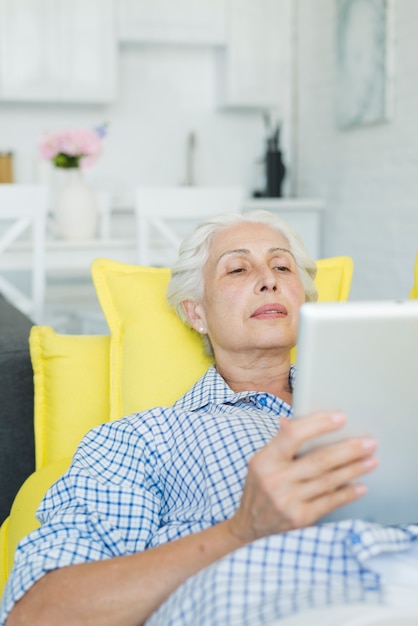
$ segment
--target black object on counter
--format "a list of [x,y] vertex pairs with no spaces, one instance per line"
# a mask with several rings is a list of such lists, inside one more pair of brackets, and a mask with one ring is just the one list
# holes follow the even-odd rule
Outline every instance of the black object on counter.
[[282,154],[280,150],[275,149],[266,151],[266,165],[267,197],[282,197],[282,184],[286,173],[286,169],[282,159]]
[[271,120],[271,116],[268,112],[264,112],[263,117],[266,130],[266,143],[264,155],[259,162],[263,164],[264,170],[264,188],[254,190],[252,196],[258,198],[276,198],[282,196],[282,185],[286,172],[286,168],[282,158],[282,153],[280,149],[280,134],[281,126],[279,122],[273,127]]

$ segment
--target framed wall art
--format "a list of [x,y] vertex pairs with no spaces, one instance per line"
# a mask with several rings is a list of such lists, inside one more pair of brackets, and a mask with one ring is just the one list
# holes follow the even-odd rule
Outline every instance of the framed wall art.
[[337,0],[337,124],[341,129],[387,121],[389,105],[388,46],[388,0]]

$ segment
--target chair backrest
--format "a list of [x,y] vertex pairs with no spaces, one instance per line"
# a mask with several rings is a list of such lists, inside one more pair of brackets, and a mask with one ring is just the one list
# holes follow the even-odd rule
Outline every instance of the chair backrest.
[[[46,221],[49,199],[49,192],[46,185],[1,184],[0,189],[0,292],[18,308],[28,315],[37,323],[42,323],[43,319],[45,292],[45,243]],[[31,277],[29,290],[25,290],[17,275],[22,271],[29,272]],[[28,242],[31,247],[31,256],[30,263],[24,261],[26,254],[19,255],[19,245],[27,246]]]
[[241,211],[245,194],[244,189],[237,187],[214,188],[198,187],[167,187],[151,188],[141,187],[136,189],[135,205],[137,230],[138,254],[137,262],[142,266],[155,265],[161,267],[171,265],[176,258],[179,245],[185,233],[190,230],[192,226],[208,217],[228,212],[232,213]]

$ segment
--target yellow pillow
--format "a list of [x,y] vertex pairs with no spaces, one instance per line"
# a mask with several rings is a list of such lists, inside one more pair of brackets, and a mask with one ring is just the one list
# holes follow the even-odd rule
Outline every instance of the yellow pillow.
[[170,405],[186,392],[207,369],[212,361],[204,352],[202,340],[199,334],[186,326],[166,303],[166,292],[171,270],[167,268],[141,267],[103,259],[96,259],[92,265],[92,274],[98,297],[111,333],[110,356],[111,361],[110,382],[110,409],[111,419],[117,419],[127,414],[157,406]]
[[340,256],[321,259],[316,261],[317,267],[317,274],[315,280],[315,284],[318,291],[318,302],[346,301],[349,296],[351,286],[353,271],[353,262],[351,258],[346,256]]
[[88,430],[101,423],[109,420],[110,411],[109,402],[109,353],[110,337],[97,335],[60,335],[48,326],[32,326],[29,341],[34,377],[35,400],[34,420],[36,468],[39,469],[50,463],[72,455],[79,442]]
[[[318,301],[323,302],[344,301],[348,299],[351,286],[353,270],[353,262],[351,258],[346,256],[341,256],[322,259],[316,261],[317,267],[317,272],[315,280],[315,285],[318,292]],[[295,346],[291,352],[291,362],[296,364],[297,356],[297,349]]]

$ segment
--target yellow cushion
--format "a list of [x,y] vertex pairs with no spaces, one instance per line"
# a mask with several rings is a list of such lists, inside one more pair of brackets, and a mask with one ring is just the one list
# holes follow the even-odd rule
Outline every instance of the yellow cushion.
[[318,291],[318,302],[335,301],[346,301],[349,296],[353,272],[353,262],[351,258],[346,256],[340,256],[321,259],[317,261],[317,275],[315,279],[315,284]]
[[414,283],[410,292],[409,297],[411,299],[418,299],[418,253],[417,253],[415,262],[414,271]]
[[[318,302],[346,301],[349,296],[353,272],[353,262],[351,257],[343,256],[321,259],[316,261],[317,267],[317,273],[315,279],[315,284],[318,291]],[[291,350],[291,362],[296,364],[297,354],[297,349],[296,347]]]
[[36,464],[37,469],[57,460],[72,455],[79,442],[88,430],[101,423],[109,420],[109,353],[110,337],[97,335],[60,335],[48,326],[34,326],[31,330],[29,342],[34,375],[35,400],[34,417]]
[[167,268],[141,267],[103,259],[96,259],[92,265],[92,274],[99,300],[111,332],[110,411],[111,419],[117,419],[128,414],[160,405],[170,405],[186,392],[207,369],[212,361],[205,353],[200,335],[182,323],[166,302],[166,292],[171,270]]

